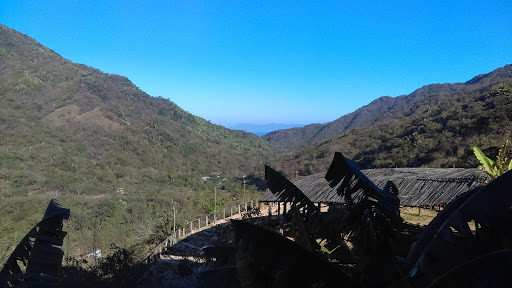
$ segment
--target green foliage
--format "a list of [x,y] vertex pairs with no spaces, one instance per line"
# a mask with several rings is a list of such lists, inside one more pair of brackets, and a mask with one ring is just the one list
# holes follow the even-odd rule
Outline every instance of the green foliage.
[[[26,36],[0,25],[0,48],[6,69],[0,76],[0,128],[2,132],[0,139],[0,170],[7,178],[0,175],[0,185],[3,195],[13,195],[20,189],[36,193],[57,190],[61,193],[98,195],[115,191],[120,187],[130,191],[143,191],[165,189],[186,178],[190,180],[215,172],[238,177],[252,172],[274,154],[274,150],[262,139],[249,133],[229,130],[188,113],[167,99],[150,97],[122,76],[106,74],[87,66],[70,62]],[[202,189],[197,181],[186,181],[177,185]],[[170,181],[167,176],[172,173],[184,176],[180,179],[175,177]]]
[[111,253],[106,257],[101,259],[98,266],[98,269],[103,277],[110,277],[121,276],[129,271],[135,262],[135,255],[134,251],[118,246],[112,242],[111,247]]
[[[180,227],[211,210],[203,204],[213,202],[213,183],[200,179],[215,172],[229,180],[223,181],[218,188],[217,209],[234,204],[242,190],[240,176],[252,173],[275,152],[264,140],[251,134],[229,130],[189,114],[167,99],[151,97],[139,89],[125,77],[107,74],[93,68],[68,61],[30,38],[0,24],[0,57],[4,68],[0,74],[0,167],[0,251],[7,251],[42,217],[36,213],[40,204],[54,197],[66,207],[71,209],[71,217],[64,227],[69,233],[64,245],[66,256],[90,254],[94,247],[106,251],[111,243],[130,248],[140,242],[150,246],[168,236],[171,218],[169,207],[176,206],[176,226]],[[256,199],[259,187],[248,183],[246,196]],[[119,187],[125,194],[117,193]]]
[[512,160],[507,164],[506,150],[507,150],[508,141],[507,139],[499,150],[497,157],[495,161],[492,160],[488,157],[477,147],[473,147],[474,154],[482,165],[482,169],[493,179],[498,177],[508,171],[512,169]]
[[[71,219],[65,225],[69,235],[65,242],[66,255],[89,254],[93,247],[104,248],[114,242],[124,247],[131,247],[138,243],[156,242],[169,232],[169,207],[177,206],[176,226],[181,227],[191,220],[212,210],[214,185],[217,185],[217,209],[255,198],[264,187],[262,166],[276,155],[275,150],[264,140],[249,133],[229,130],[187,113],[169,100],[149,96],[124,77],[102,73],[94,68],[70,62],[26,36],[0,25],[0,55],[4,69],[0,75],[0,188],[1,248],[8,248],[17,243],[21,234],[40,220],[34,211],[51,197],[57,197],[63,206],[71,209]],[[297,153],[288,153],[274,166],[291,177],[325,171],[334,151],[342,151],[362,167],[449,166],[473,167],[477,162],[471,154],[472,142],[482,147],[493,147],[511,132],[512,113],[511,80],[503,76],[498,77],[491,73],[481,80],[463,84],[426,86],[405,97],[378,99],[365,108],[325,125],[316,124],[273,134],[271,142],[281,149],[316,144]],[[219,184],[217,179],[202,181],[203,176],[213,176],[214,171],[226,179]],[[512,66],[506,66],[500,75],[508,75]],[[244,193],[241,175],[248,175]],[[124,188],[125,195],[117,194],[117,188]]]
[[474,156],[472,147],[476,144],[480,147],[499,147],[512,132],[512,65],[508,65],[472,81],[462,83],[425,86],[408,95],[395,98],[385,97],[337,120],[326,124],[275,132],[265,136],[275,147],[284,147],[288,150],[301,145],[306,147],[299,150],[287,152],[279,159],[272,160],[270,164],[292,179],[297,175],[306,175],[322,172],[328,168],[330,157],[318,157],[318,155],[333,155],[335,151],[341,151],[361,168],[416,167],[474,167],[478,165],[478,161]]
[[11,176],[9,180],[11,185],[14,187],[20,187],[25,184],[25,180],[24,179],[26,178],[22,171],[18,171],[20,170],[16,171],[11,175]]

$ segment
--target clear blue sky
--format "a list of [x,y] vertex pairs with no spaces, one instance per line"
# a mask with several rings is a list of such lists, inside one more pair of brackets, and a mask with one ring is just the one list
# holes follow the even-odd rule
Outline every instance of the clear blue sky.
[[186,110],[215,123],[229,126],[236,123],[322,123],[334,120],[382,96],[400,96],[430,83],[463,82],[478,74],[485,73],[512,62],[512,1],[439,1],[435,0],[393,1],[265,1],[217,1],[213,0],[151,1],[67,0],[55,1],[3,0],[0,6],[0,23],[26,34],[70,60],[97,68],[105,72],[123,75],[150,95],[168,98]]

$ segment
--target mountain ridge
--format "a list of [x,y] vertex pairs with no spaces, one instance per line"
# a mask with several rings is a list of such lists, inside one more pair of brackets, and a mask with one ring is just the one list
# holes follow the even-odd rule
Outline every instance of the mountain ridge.
[[511,138],[512,132],[512,65],[508,64],[490,72],[476,76],[464,83],[450,83],[425,85],[409,94],[396,97],[381,97],[349,114],[328,123],[301,128],[273,132],[263,137],[271,144],[282,151],[287,151],[281,160],[277,160],[272,164],[287,176],[306,175],[327,170],[329,156],[336,151],[340,151],[353,160],[362,168],[411,167],[475,167],[479,165],[472,151],[472,146],[480,146],[488,155],[494,155],[505,140]]
[[[13,190],[7,180],[17,171],[25,171],[28,185],[22,185],[27,191],[53,189],[72,191],[81,178],[99,179],[90,173],[104,175],[100,182],[89,186],[112,190],[141,183],[139,169],[152,166],[158,173],[153,178],[166,179],[168,174],[207,174],[215,171],[239,177],[257,171],[274,152],[265,141],[255,135],[241,131],[233,131],[186,112],[170,100],[150,96],[142,91],[124,76],[104,73],[97,69],[81,64],[71,62],[28,36],[0,24],[0,125],[4,136],[0,142],[0,159],[21,159],[13,162],[3,161],[0,180],[7,179],[0,185],[8,191]],[[54,160],[57,154],[62,162],[57,168]],[[58,177],[69,179],[64,181]]]
[[[464,93],[465,89],[472,89],[467,86],[476,85],[484,85],[488,86],[498,82],[496,79],[508,79],[512,78],[512,65],[508,64],[493,71],[476,76],[464,83],[453,83],[433,84],[425,85],[409,94],[395,97],[385,96],[379,97],[368,104],[360,108],[333,121],[322,124],[307,125],[302,128],[298,128],[276,131],[263,136],[270,144],[279,149],[296,149],[324,141],[334,136],[343,134],[353,129],[369,127],[379,121],[396,119],[400,118],[392,115],[395,111],[395,107],[409,105],[413,105],[419,101],[429,101],[429,99],[436,101],[444,101],[447,95],[454,95]],[[398,116],[408,116],[406,114]]]

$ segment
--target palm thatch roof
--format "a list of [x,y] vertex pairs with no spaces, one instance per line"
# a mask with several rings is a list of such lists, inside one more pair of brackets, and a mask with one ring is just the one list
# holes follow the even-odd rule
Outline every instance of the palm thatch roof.
[[[374,184],[383,189],[389,179],[397,186],[399,192],[400,204],[403,206],[431,206],[449,203],[459,195],[474,187],[484,184],[489,178],[484,172],[476,168],[464,169],[466,168],[387,168],[383,169],[371,169],[361,170]],[[337,187],[330,187],[324,177],[326,173],[317,173],[300,179],[293,182],[313,203],[344,203],[343,197],[339,196],[336,191]],[[278,202],[277,198],[269,190],[258,200],[261,202]]]

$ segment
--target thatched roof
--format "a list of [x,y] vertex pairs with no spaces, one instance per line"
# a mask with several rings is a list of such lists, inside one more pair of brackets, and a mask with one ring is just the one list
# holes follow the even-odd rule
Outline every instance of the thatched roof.
[[[383,189],[387,181],[391,179],[398,189],[400,201],[402,206],[430,206],[442,204],[447,204],[459,195],[470,189],[483,184],[489,178],[484,172],[476,168],[464,169],[466,168],[388,168],[384,169],[368,169],[362,171],[368,178],[380,188]],[[325,173],[317,173],[300,179],[293,182],[300,190],[304,192],[312,202],[333,203],[343,203],[344,201],[336,192],[336,187],[333,188],[329,187],[328,182],[324,179]],[[260,202],[279,202],[269,190],[260,198]]]

